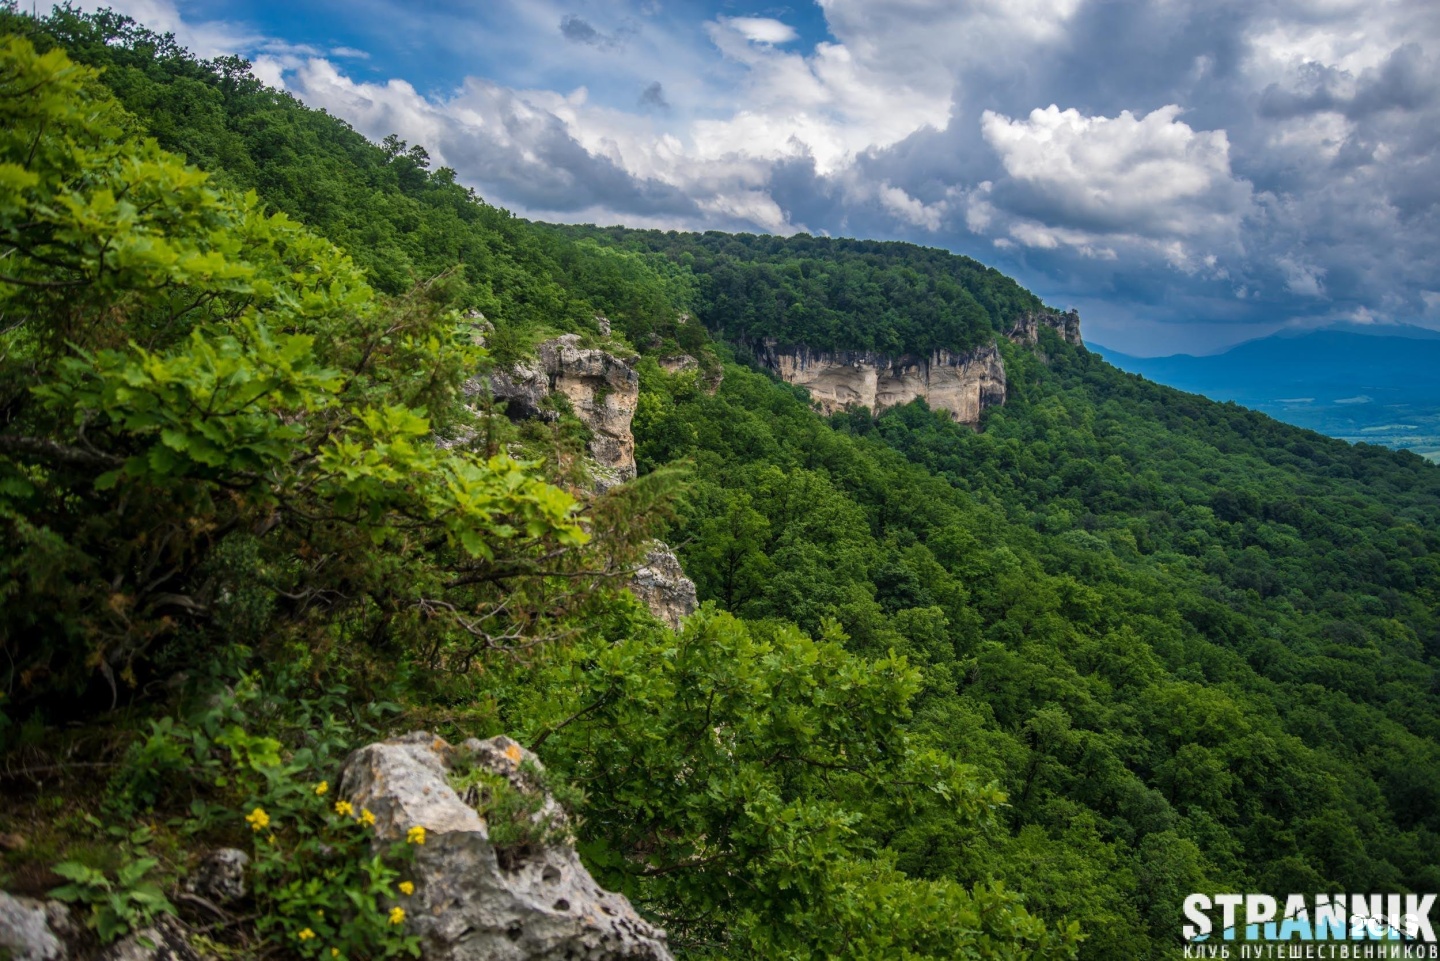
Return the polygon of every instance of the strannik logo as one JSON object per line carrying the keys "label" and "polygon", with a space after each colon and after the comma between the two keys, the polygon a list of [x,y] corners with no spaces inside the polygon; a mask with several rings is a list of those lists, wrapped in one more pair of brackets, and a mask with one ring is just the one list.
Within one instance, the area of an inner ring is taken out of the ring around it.
{"label": "strannik logo", "polygon": [[1334,895],[1289,895],[1282,899],[1262,894],[1192,894],[1182,904],[1187,923],[1182,928],[1185,958],[1274,958],[1313,959],[1440,958],[1440,947],[1430,921],[1437,894]]}

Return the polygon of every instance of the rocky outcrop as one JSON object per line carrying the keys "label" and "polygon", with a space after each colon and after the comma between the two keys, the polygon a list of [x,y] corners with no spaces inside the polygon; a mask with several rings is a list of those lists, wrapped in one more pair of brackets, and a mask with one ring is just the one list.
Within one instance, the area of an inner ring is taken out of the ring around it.
{"label": "rocky outcrop", "polygon": [[1002,358],[994,344],[957,354],[940,349],[927,357],[909,355],[894,357],[868,352],[820,352],[801,346],[785,348],[767,339],[755,353],[760,363],[787,382],[805,387],[826,414],[854,405],[867,407],[878,414],[881,410],[924,398],[932,409],[944,411],[959,422],[976,426],[984,409],[1005,403],[1006,376]]}
{"label": "rocky outcrop", "polygon": [[666,356],[658,359],[658,365],[668,373],[672,374],[699,369],[699,363],[696,358],[688,354],[678,354],[680,355]]}
{"label": "rocky outcrop", "polygon": [[632,479],[636,476],[635,447],[631,424],[638,402],[639,378],[634,369],[610,353],[596,349],[581,349],[578,335],[566,335],[538,345],[537,354],[541,365],[548,375],[551,389],[567,398],[573,411],[592,433],[588,449],[597,466],[597,479],[603,488]]}
{"label": "rocky outcrop", "polygon": [[1007,338],[1014,343],[1027,346],[1033,346],[1038,344],[1040,327],[1049,327],[1055,330],[1065,342],[1078,347],[1083,347],[1080,328],[1080,318],[1076,311],[1072,310],[1064,313],[1058,313],[1046,311],[1028,313],[1019,318],[1006,334]]}
{"label": "rocky outcrop", "polygon": [[[409,868],[416,891],[404,899],[405,925],[419,936],[426,961],[559,961],[572,958],[593,961],[671,961],[663,932],[641,919],[624,896],[604,891],[593,880],[565,836],[569,828],[565,813],[543,789],[539,759],[509,738],[472,739],[456,747],[433,735],[418,732],[359,749],[347,759],[339,788],[345,799],[374,813],[379,842],[404,841],[413,827],[425,827],[424,842],[414,847],[415,858]],[[503,782],[509,789],[532,797],[533,839],[516,849],[514,825],[508,825],[509,847],[491,842],[498,830],[461,798],[449,781],[453,773],[478,770]]]}
{"label": "rocky outcrop", "polygon": [[647,555],[645,564],[636,570],[630,585],[631,592],[645,604],[657,618],[676,630],[680,629],[684,618],[693,613],[698,605],[696,586],[685,574],[677,557],[668,545],[656,541]]}
{"label": "rocky outcrop", "polygon": [[201,961],[183,926],[172,918],[163,915],[153,923],[120,939],[102,949],[67,904],[55,900],[41,901],[16,897],[0,891],[0,957],[8,957],[16,961]]}
{"label": "rocky outcrop", "polygon": [[507,416],[516,421],[531,419],[556,420],[554,405],[545,403],[553,394],[563,395],[574,413],[592,431],[588,449],[594,463],[597,486],[602,490],[635,478],[635,442],[630,426],[638,403],[639,377],[627,362],[603,350],[579,347],[580,336],[569,334],[538,344],[535,359],[492,372],[487,379],[471,380],[466,389],[473,396],[487,389],[496,401],[504,401]]}
{"label": "rocky outcrop", "polygon": [[492,397],[506,404],[506,413],[512,420],[539,419],[553,421],[557,416],[554,411],[545,409],[542,404],[550,395],[550,376],[537,360],[519,364],[509,370],[497,370],[490,375],[489,386]]}
{"label": "rocky outcrop", "polygon": [[68,906],[56,901],[43,902],[14,896],[0,891],[0,949],[6,950],[14,961],[58,961],[69,957],[68,934],[77,927],[71,918]]}

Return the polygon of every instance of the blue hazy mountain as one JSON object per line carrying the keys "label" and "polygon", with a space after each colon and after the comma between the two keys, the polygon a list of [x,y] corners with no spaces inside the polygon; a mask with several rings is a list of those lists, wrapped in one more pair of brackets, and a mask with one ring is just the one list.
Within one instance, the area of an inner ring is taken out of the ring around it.
{"label": "blue hazy mountain", "polygon": [[1245,342],[1219,354],[1207,356],[1177,355],[1152,358],[1133,357],[1098,345],[1092,347],[1117,367],[1170,386],[1263,411],[1283,421],[1348,440],[1410,449],[1440,463],[1440,333],[1415,326],[1343,324],[1302,333],[1287,333]]}

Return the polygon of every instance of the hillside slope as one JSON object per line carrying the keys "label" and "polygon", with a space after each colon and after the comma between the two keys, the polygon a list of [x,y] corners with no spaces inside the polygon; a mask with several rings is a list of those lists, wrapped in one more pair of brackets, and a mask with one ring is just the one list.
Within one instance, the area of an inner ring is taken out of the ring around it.
{"label": "hillside slope", "polygon": [[[49,787],[11,778],[2,828],[42,842],[6,855],[0,885],[42,890],[54,859],[88,858],[111,875],[134,852],[85,819],[164,824],[156,872],[183,873],[192,839],[265,842],[251,807],[313,797],[344,751],[379,730],[430,728],[452,739],[510,732],[578,788],[581,850],[596,876],[666,925],[681,957],[1055,957],[1084,957],[1166,958],[1178,948],[1180,900],[1190,891],[1431,891],[1440,887],[1440,471],[1410,454],[1353,446],[1126,375],[1047,326],[1032,347],[1003,336],[1039,299],[975,262],[911,245],[539,227],[483,204],[409,147],[369,145],[343,124],[255,83],[238,63],[203,64],[129,23],[62,13],[40,25],[11,13],[2,24],[96,64],[143,129],[353,253],[355,266],[313,240],[303,249],[347,283],[312,294],[317,319],[264,306],[290,342],[297,393],[239,441],[199,426],[197,442],[122,419],[113,400],[103,424],[27,399],[53,369],[76,379],[134,377],[143,357],[99,322],[78,325],[84,355],[57,340],[3,369],[9,416],[0,432],[0,519],[27,554],[10,553],[0,647],[34,669],[8,672],[0,746],[9,764],[58,772]],[[597,497],[576,479],[587,431],[563,405],[520,423],[465,405],[464,380],[525,360],[536,339],[566,331],[635,362],[638,480]],[[1007,372],[1005,397],[969,428],[914,401],[880,413],[851,407],[822,418],[804,392],[749,366],[755,338],[882,354],[995,345]],[[674,544],[706,607],[677,634],[614,585],[655,533]],[[124,289],[79,319],[119,317],[175,370],[195,352],[152,291]],[[249,362],[252,342],[233,325],[252,308],[201,285],[217,306],[194,329]],[[299,900],[266,902],[284,948],[314,956]],[[281,502],[254,493],[254,460],[295,448]],[[115,660],[114,625],[137,623],[141,590],[157,608],[130,663]],[[433,423],[461,446],[453,455],[413,441]],[[136,463],[125,479],[96,480],[120,457]],[[354,457],[320,487],[308,471]],[[110,771],[98,793],[85,772]],[[484,455],[522,452],[520,466]]]}

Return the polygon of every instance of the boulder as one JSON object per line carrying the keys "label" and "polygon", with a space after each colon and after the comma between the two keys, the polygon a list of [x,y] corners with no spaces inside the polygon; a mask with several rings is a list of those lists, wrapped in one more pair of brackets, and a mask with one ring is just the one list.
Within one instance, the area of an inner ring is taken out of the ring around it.
{"label": "boulder", "polygon": [[[670,961],[664,933],[641,918],[624,896],[602,890],[581,863],[569,838],[569,818],[541,784],[543,769],[535,755],[508,738],[472,739],[457,747],[428,733],[417,732],[359,749],[346,760],[339,793],[357,807],[372,811],[379,843],[404,841],[415,826],[426,830],[408,872],[415,885],[415,893],[396,902],[406,910],[406,926],[420,938],[426,961],[559,961],[572,958],[601,961]],[[526,842],[517,843],[514,823],[505,825],[506,843],[492,842],[492,826],[451,787],[452,773],[479,770],[533,800]]]}
{"label": "boulder", "polygon": [[69,930],[73,925],[66,905],[56,901],[44,902],[0,892],[0,949],[7,950],[13,961],[60,961],[71,956],[67,945]]}
{"label": "boulder", "polygon": [[677,557],[668,546],[656,541],[647,555],[645,564],[636,570],[630,585],[631,592],[646,605],[657,618],[677,631],[681,626],[683,619],[694,612],[698,605],[696,586],[685,574]]}
{"label": "boulder", "polygon": [[699,363],[696,358],[687,353],[659,358],[658,363],[661,368],[671,374],[698,369]]}
{"label": "boulder", "polygon": [[249,854],[234,848],[220,848],[205,856],[185,880],[185,890],[218,906],[222,906],[239,900],[245,896],[245,873],[250,862]]}

